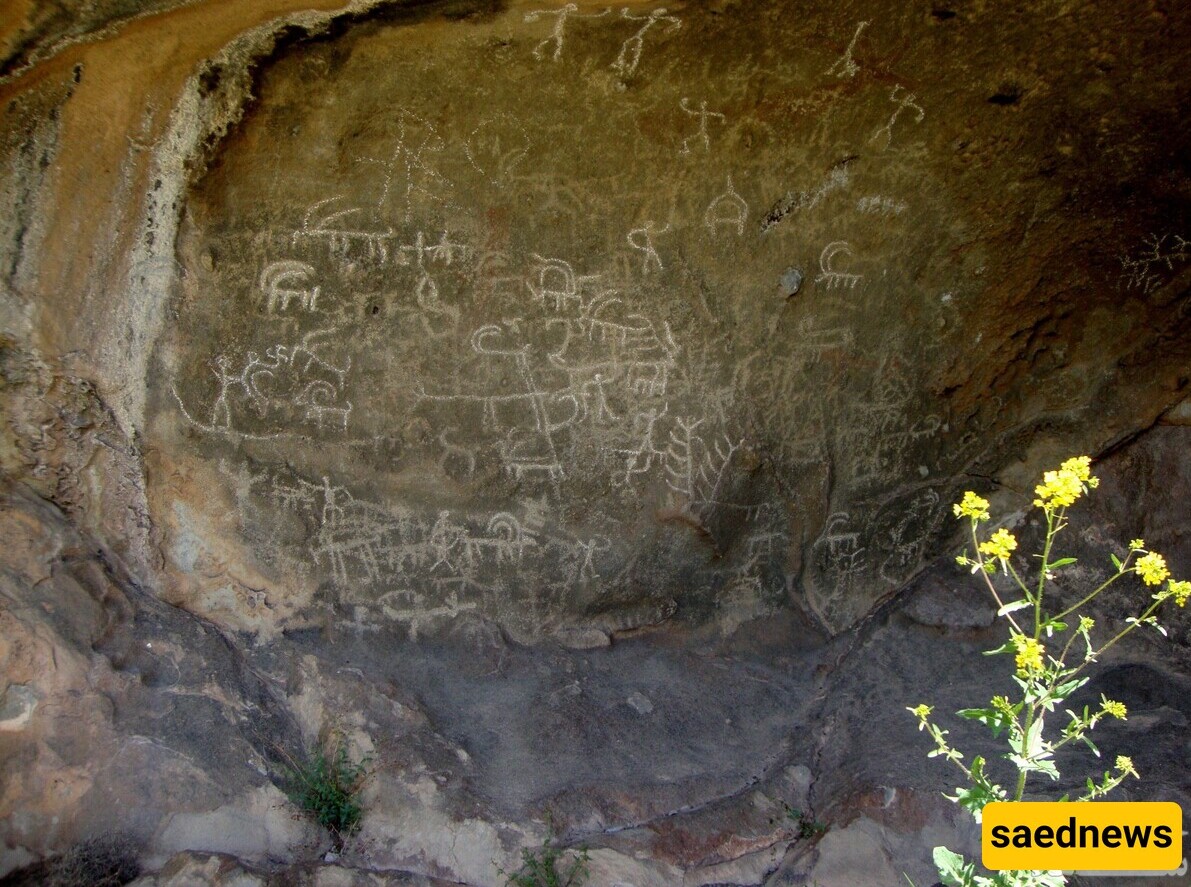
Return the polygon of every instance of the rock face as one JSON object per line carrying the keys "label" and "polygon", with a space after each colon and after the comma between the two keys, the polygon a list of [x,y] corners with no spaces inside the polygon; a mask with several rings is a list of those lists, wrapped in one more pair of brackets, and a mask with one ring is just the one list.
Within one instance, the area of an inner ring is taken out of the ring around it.
{"label": "rock face", "polygon": [[[412,635],[470,610],[529,640],[547,632],[679,619],[699,621],[726,607],[738,621],[801,605],[832,632],[848,627],[915,573],[939,541],[944,508],[972,470],[987,474],[1038,427],[1097,415],[1097,444],[1116,435],[1113,403],[1133,386],[1117,363],[1186,325],[1178,306],[1154,295],[1187,254],[1176,230],[1154,248],[1162,259],[1134,264],[1141,242],[1098,260],[1077,245],[1097,236],[1099,193],[1071,194],[1112,161],[1085,155],[1071,66],[1094,67],[1094,58],[1043,49],[1084,26],[1065,16],[1027,36],[1020,29],[927,15],[914,22],[875,7],[863,22],[732,5],[713,10],[542,9],[349,30],[340,37],[287,52],[259,74],[255,101],[188,197],[177,247],[179,270],[147,387],[146,440],[165,460],[159,475],[194,479],[202,497],[150,482],[149,497],[172,559],[191,580],[173,593],[245,630],[306,623],[319,608],[357,624],[403,623]],[[1146,366],[1144,409],[1152,415],[1178,401],[1175,380],[1155,391],[1153,374],[1184,369]],[[1141,113],[1111,95],[1112,71],[1084,114]],[[1121,336],[1121,300],[1158,318],[1154,328]],[[212,66],[198,88],[217,91],[228,74]],[[1001,80],[964,80],[970,65]],[[915,62],[891,61],[911,41]]]}
{"label": "rock face", "polygon": [[[983,691],[976,652],[1002,642],[990,608],[948,560],[957,542],[948,504],[974,486],[1022,525],[1036,473],[1076,451],[1105,456],[1099,510],[1080,518],[1078,581],[1093,580],[1107,544],[1144,534],[1182,576],[1191,571],[1185,531],[1191,326],[1186,55],[1191,14],[1141,3],[918,6],[874,0],[852,5],[436,2],[30,3],[0,1],[0,369],[5,683],[0,696],[1,872],[77,847],[125,848],[151,883],[492,883],[553,825],[564,842],[589,845],[597,884],[884,884],[929,878],[929,846],[970,839],[903,708],[935,692],[958,708]],[[1091,689],[1111,688],[1139,717],[1105,741],[1133,747],[1150,793],[1186,799],[1187,621],[1174,620],[1167,647],[1137,641],[1106,663]],[[282,796],[284,764],[336,733],[373,762],[362,833],[337,861]],[[794,808],[827,822],[826,834],[804,834]],[[1102,618],[1131,613],[1125,598],[1111,598]]]}

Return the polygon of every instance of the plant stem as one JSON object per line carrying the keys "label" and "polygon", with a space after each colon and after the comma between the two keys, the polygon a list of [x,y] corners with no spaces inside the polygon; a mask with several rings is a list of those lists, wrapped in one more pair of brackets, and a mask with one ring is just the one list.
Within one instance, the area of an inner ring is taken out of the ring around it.
{"label": "plant stem", "polygon": [[1076,668],[1072,675],[1076,674],[1081,670],[1091,661],[1110,648],[1116,643],[1144,622],[1163,603],[1165,599],[1156,601],[1148,607],[1136,621],[1130,624],[1094,653],[1092,657]]}
{"label": "plant stem", "polygon": [[[976,532],[976,521],[972,520],[971,531],[979,570],[989,590],[997,604],[999,610],[1004,609],[1005,604],[996,590],[985,567],[985,562],[979,548],[978,538]],[[1019,633],[1023,633],[1012,613],[1006,613],[1006,617],[1013,626]]]}
{"label": "plant stem", "polygon": [[[1041,561],[1037,591],[1034,603],[1035,615],[1035,626],[1034,637],[1036,641],[1040,639],[1042,627],[1041,608],[1049,562],[1049,558],[1054,538],[1058,530],[1055,518],[1056,514],[1047,509],[1045,513],[1048,527]],[[1061,512],[1058,520],[1061,524]]]}
{"label": "plant stem", "polygon": [[1098,587],[1092,592],[1077,603],[1054,617],[1054,619],[1061,619],[1083,606],[1093,599],[1110,585],[1122,576],[1134,571],[1130,569],[1115,574]]}

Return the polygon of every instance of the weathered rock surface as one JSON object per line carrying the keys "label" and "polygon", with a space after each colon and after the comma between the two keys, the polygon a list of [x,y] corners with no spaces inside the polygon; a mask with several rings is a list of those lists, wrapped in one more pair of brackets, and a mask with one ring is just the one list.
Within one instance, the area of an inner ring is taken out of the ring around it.
{"label": "weathered rock surface", "polygon": [[[32,4],[0,1],[0,522],[7,549],[0,565],[0,873],[77,848],[127,848],[148,884],[492,884],[553,829],[567,846],[591,846],[594,884],[649,885],[930,883],[929,847],[972,841],[971,824],[938,794],[951,787],[903,709],[922,700],[957,709],[984,692],[984,650],[1001,642],[992,608],[949,556],[958,543],[948,503],[975,486],[1028,535],[1035,475],[1074,451],[1102,455],[1103,489],[1075,524],[1062,595],[1096,579],[1112,542],[1143,535],[1182,576],[1191,573],[1187,517],[1191,326],[1186,58],[1191,14],[1148,3],[916,6],[880,0],[793,10],[785,3],[647,4],[215,0]],[[1113,652],[1084,693],[1122,698],[1133,717],[1102,729],[1104,754],[1131,753],[1146,776],[1130,796],[1188,801],[1189,621],[1179,613],[1164,640],[1141,637]],[[284,799],[284,764],[337,734],[370,762],[361,833],[330,862],[327,838]],[[1106,596],[1096,617],[1123,619],[1139,590]],[[1060,787],[1080,782],[1091,763],[1072,763]]]}

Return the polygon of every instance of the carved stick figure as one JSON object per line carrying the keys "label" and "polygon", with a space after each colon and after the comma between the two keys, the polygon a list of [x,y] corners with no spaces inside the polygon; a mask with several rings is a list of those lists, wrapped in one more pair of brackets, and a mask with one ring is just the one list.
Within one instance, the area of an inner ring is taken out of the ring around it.
{"label": "carved stick figure", "polygon": [[658,272],[665,270],[651,238],[654,233],[664,233],[669,230],[669,224],[659,229],[655,228],[653,222],[646,222],[644,226],[630,231],[627,238],[629,245],[643,253],[642,274],[649,273],[651,266],[655,266]]}
{"label": "carved stick figure", "polygon": [[694,135],[684,138],[680,154],[687,155],[691,153],[690,144],[691,140],[700,140],[706,153],[710,150],[710,142],[708,122],[710,118],[719,118],[721,122],[726,122],[726,116],[721,113],[708,111],[706,100],[701,101],[698,111],[688,106],[688,99],[684,97],[680,102],[681,109],[689,115],[699,119],[699,131]]}
{"label": "carved stick figure", "polygon": [[646,16],[634,16],[626,8],[621,10],[622,18],[645,22],[637,32],[623,43],[619,55],[611,66],[624,78],[631,76],[638,67],[643,49],[645,35],[653,26],[662,21],[668,22],[667,32],[671,32],[680,28],[682,24],[681,20],[667,14],[667,10],[663,7],[652,11]]}
{"label": "carved stick figure", "polygon": [[[566,21],[570,16],[577,14],[578,6],[574,3],[569,3],[556,10],[537,10],[527,13],[524,17],[524,22],[532,22],[543,16],[555,16],[555,23],[550,35],[534,47],[532,54],[536,59],[543,60],[546,48],[553,42],[554,48],[550,58],[554,61],[558,61],[564,44]],[[609,14],[611,10],[606,8],[603,13],[576,17],[584,17],[597,18]]]}
{"label": "carved stick figure", "polygon": [[853,58],[853,52],[858,39],[864,28],[868,25],[870,21],[862,21],[858,26],[845,52],[825,73],[840,78],[851,78],[860,70]]}
{"label": "carved stick figure", "polygon": [[[875,132],[869,141],[877,141],[883,134],[885,138],[885,149],[890,146],[892,139],[892,129],[902,112],[908,107],[915,111],[915,123],[921,123],[924,119],[925,113],[922,107],[916,103],[916,95],[905,91],[900,85],[895,85],[890,92],[890,101],[896,103],[897,107],[893,112],[887,124]],[[906,92],[900,100],[898,97],[901,92]]]}

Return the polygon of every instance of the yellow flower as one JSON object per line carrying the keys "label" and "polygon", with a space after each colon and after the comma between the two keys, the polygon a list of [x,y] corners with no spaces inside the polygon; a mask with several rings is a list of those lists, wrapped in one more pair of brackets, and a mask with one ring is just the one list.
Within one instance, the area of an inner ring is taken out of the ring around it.
{"label": "yellow flower", "polygon": [[980,552],[991,557],[1002,559],[1007,559],[1017,547],[1017,539],[1005,529],[1001,527],[989,539],[979,545]]}
{"label": "yellow flower", "polygon": [[953,506],[953,511],[957,518],[966,516],[978,520],[989,520],[988,510],[989,502],[971,491],[966,491],[961,502]]}
{"label": "yellow flower", "polygon": [[1099,479],[1090,474],[1090,467],[1091,461],[1090,457],[1083,456],[1071,458],[1063,462],[1059,471],[1068,472],[1075,475],[1081,483],[1085,484],[1091,488],[1096,488],[1099,483]]}
{"label": "yellow flower", "polygon": [[913,708],[906,708],[919,719],[919,731],[923,730],[927,725],[927,719],[932,711],[932,707],[925,704],[920,704]]}
{"label": "yellow flower", "polygon": [[1168,591],[1170,595],[1174,597],[1178,606],[1183,607],[1191,595],[1191,580],[1177,580],[1171,579],[1168,584]]}
{"label": "yellow flower", "polygon": [[1044,669],[1043,653],[1044,649],[1037,640],[1020,635],[1014,635],[1012,641],[1017,649],[1016,660],[1016,666],[1019,677],[1028,677],[1034,674],[1041,673]]}
{"label": "yellow flower", "polygon": [[1116,769],[1123,774],[1133,775],[1134,777],[1139,778],[1138,774],[1131,759],[1127,756],[1121,755],[1116,757],[1115,765]]}
{"label": "yellow flower", "polygon": [[1037,486],[1035,491],[1037,497],[1034,501],[1035,506],[1046,508],[1071,506],[1082,494],[1083,486],[1075,475],[1069,472],[1053,471],[1047,471],[1044,475],[1043,484]]}
{"label": "yellow flower", "polygon": [[1170,576],[1164,557],[1156,552],[1150,552],[1138,559],[1134,569],[1146,585],[1159,585]]}
{"label": "yellow flower", "polygon": [[1066,460],[1058,470],[1045,472],[1042,484],[1037,486],[1035,491],[1037,498],[1033,501],[1036,506],[1048,509],[1071,506],[1088,488],[1096,488],[1100,480],[1090,474],[1090,457],[1082,456]]}
{"label": "yellow flower", "polygon": [[1126,720],[1127,710],[1125,704],[1118,701],[1110,700],[1102,696],[1102,709],[1103,713],[1122,720]]}
{"label": "yellow flower", "polygon": [[1141,551],[1145,550],[1145,544],[1144,540],[1140,538],[1132,539],[1129,544],[1130,550],[1137,551]]}
{"label": "yellow flower", "polygon": [[1078,627],[1078,631],[1083,632],[1088,632],[1095,626],[1095,621],[1093,618],[1081,615]]}

